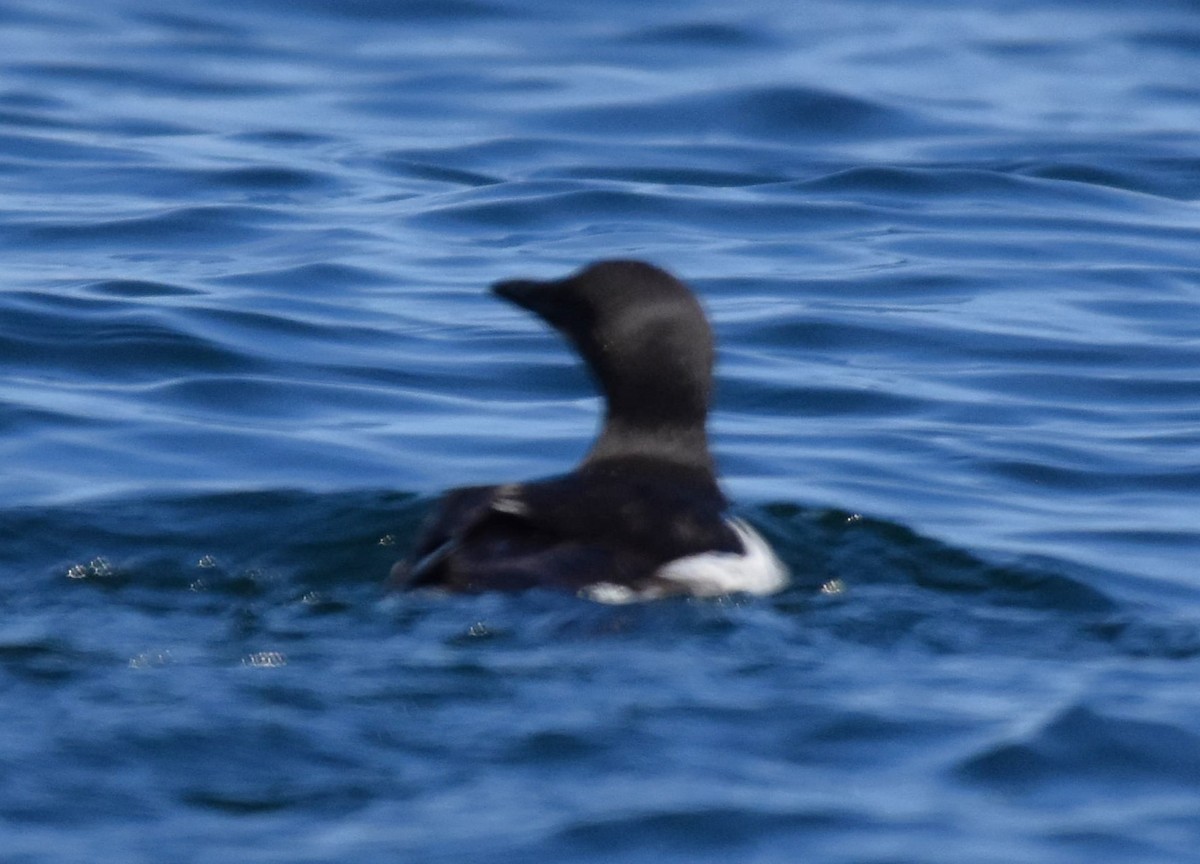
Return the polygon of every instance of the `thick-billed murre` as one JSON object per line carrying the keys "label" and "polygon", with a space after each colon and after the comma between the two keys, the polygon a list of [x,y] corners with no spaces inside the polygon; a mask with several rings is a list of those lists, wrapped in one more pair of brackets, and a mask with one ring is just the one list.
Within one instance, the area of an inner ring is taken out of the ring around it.
{"label": "thick-billed murre", "polygon": [[717,483],[706,431],[714,358],[713,335],[700,304],[684,284],[656,266],[636,261],[603,261],[592,264],[565,279],[550,281],[513,280],[494,284],[492,293],[533,312],[564,335],[584,359],[605,398],[605,414],[599,435],[582,462],[568,474],[529,482],[455,489],[445,495],[409,558],[392,568],[392,584],[401,589],[428,587],[461,592],[539,588],[564,589],[611,602],[684,594],[712,596],[737,592],[764,594],[779,590],[787,581],[787,571],[766,542],[747,523],[728,515],[728,503]]}

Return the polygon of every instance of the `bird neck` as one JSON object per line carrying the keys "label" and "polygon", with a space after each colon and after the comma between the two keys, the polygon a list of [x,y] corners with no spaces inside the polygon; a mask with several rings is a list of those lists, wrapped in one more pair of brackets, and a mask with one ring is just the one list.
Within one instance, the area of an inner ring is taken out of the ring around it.
{"label": "bird neck", "polygon": [[669,463],[701,471],[715,478],[715,466],[709,450],[706,430],[703,421],[687,425],[639,423],[625,416],[616,414],[610,410],[606,415],[600,433],[584,460],[584,464],[591,465],[614,459],[643,458]]}

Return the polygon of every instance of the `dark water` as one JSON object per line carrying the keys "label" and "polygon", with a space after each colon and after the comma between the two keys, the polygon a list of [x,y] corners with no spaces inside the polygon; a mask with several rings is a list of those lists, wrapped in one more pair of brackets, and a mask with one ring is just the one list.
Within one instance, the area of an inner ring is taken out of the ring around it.
{"label": "dark water", "polygon": [[[15,3],[0,5],[0,407],[0,861],[11,862],[735,861],[740,862],[1153,862],[1197,860],[1200,831],[1200,13],[1194,3],[709,2],[569,4],[535,0]],[[796,585],[776,598],[608,607],[559,596],[383,597],[379,585],[440,488],[556,473],[587,446],[598,404],[564,348],[534,322],[482,293],[494,278],[558,275],[605,255],[649,258],[682,274],[703,294],[722,344],[714,439],[729,491],[795,570]]]}

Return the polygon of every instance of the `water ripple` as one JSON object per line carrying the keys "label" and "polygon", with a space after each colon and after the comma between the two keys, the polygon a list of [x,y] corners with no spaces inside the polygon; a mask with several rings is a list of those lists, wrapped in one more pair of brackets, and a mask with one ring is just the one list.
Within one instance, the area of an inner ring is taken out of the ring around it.
{"label": "water ripple", "polygon": [[684,96],[582,108],[558,109],[543,116],[546,127],[566,132],[595,134],[619,127],[631,138],[662,135],[702,138],[713,135],[743,137],[757,141],[783,140],[794,143],[876,135],[893,136],[923,132],[927,126],[915,112],[898,110],[881,103],[816,89],[778,86],[720,92],[706,92]]}
{"label": "water ripple", "polygon": [[[960,769],[973,780],[1011,790],[1034,791],[1053,796],[1053,787],[1066,770],[1070,770],[1073,782],[1080,779],[1079,770],[1084,769],[1090,783],[1102,785],[1118,783],[1127,788],[1130,783],[1160,788],[1165,784],[1187,789],[1200,766],[1200,738],[1172,724],[1107,715],[1082,705],[1072,705],[1054,715],[1018,740],[996,745],[964,762]],[[1088,758],[1100,753],[1106,754],[1104,759]]]}
{"label": "water ripple", "polygon": [[[12,861],[82,861],[100,847],[125,860],[288,858],[300,847],[315,861],[460,860],[484,850],[511,860],[695,860],[711,848],[736,861],[964,861],[1181,861],[1194,853],[1200,594],[1196,588],[1200,367],[1194,59],[1199,29],[1185,4],[933,4],[805,3],[564,5],[537,0],[232,2],[10,0],[0,8],[0,241],[6,261],[0,288],[0,683],[6,707],[0,829]],[[485,291],[496,278],[555,276],[607,256],[653,259],[697,287],[720,343],[713,447],[738,512],[766,532],[794,572],[794,585],[775,597],[608,607],[556,595],[385,598],[379,585],[445,487],[555,474],[586,451],[601,405],[562,340]]]}

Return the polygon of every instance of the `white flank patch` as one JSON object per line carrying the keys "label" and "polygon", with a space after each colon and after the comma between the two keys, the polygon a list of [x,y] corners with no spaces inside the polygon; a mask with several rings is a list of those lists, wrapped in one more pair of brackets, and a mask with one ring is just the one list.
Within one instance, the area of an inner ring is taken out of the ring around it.
{"label": "white flank patch", "polygon": [[737,535],[744,549],[742,553],[711,552],[680,558],[661,567],[655,574],[657,578],[677,584],[690,595],[707,597],[736,593],[763,595],[774,593],[785,587],[788,581],[787,569],[768,544],[751,526],[739,519],[731,519],[728,524]]}
{"label": "white flank patch", "polygon": [[586,587],[579,593],[585,597],[596,602],[616,605],[634,602],[646,599],[655,599],[644,592],[640,593],[628,587],[613,583],[605,582],[599,582]]}
{"label": "white flank patch", "polygon": [[600,603],[621,604],[683,594],[700,597],[712,597],[738,593],[765,595],[779,591],[788,584],[788,570],[764,539],[746,523],[732,518],[728,523],[743,545],[743,553],[708,552],[677,559],[659,568],[654,575],[656,582],[639,591],[618,584],[603,582],[589,586],[581,594]]}

